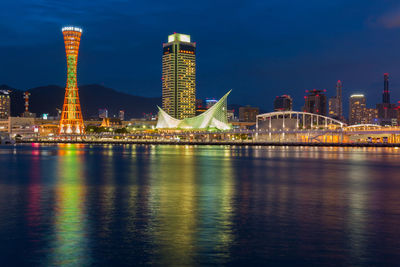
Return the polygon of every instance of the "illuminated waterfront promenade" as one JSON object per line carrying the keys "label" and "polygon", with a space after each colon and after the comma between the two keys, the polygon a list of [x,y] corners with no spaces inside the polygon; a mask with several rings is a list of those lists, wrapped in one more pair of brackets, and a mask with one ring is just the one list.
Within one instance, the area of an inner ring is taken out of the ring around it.
{"label": "illuminated waterfront promenade", "polygon": [[36,142],[49,143],[129,143],[152,144],[179,144],[218,145],[222,144],[229,145],[302,145],[317,146],[322,145],[345,146],[395,146],[400,145],[400,127],[381,127],[374,129],[362,129],[354,127],[346,127],[348,128],[331,130],[327,129],[313,130],[260,131],[252,130],[234,130],[223,132],[185,131],[174,132],[144,131],[125,134],[118,134],[114,133],[102,134],[68,135],[58,136],[25,138],[18,141],[24,143]]}
{"label": "illuminated waterfront promenade", "polygon": [[172,144],[189,144],[208,145],[212,144],[239,145],[302,145],[317,146],[322,145],[345,146],[395,146],[400,145],[400,127],[385,127],[377,125],[359,125],[347,126],[341,122],[324,116],[308,113],[287,111],[289,112],[275,112],[258,115],[255,129],[233,129],[224,131],[212,130],[189,130],[167,129],[150,129],[134,130],[127,133],[104,132],[100,133],[88,133],[81,135],[70,134],[46,136],[31,136],[20,139],[19,142],[67,143],[131,143]]}

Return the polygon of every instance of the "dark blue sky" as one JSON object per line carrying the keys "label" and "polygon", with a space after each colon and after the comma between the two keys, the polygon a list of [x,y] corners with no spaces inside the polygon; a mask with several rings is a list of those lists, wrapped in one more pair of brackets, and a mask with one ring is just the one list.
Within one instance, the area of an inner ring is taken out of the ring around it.
{"label": "dark blue sky", "polygon": [[334,87],[337,80],[343,80],[345,97],[353,93],[365,93],[369,107],[381,100],[384,72],[390,72],[392,101],[400,99],[400,2],[392,0],[341,0],[323,1],[319,0],[209,1],[165,1],[161,0],[151,1],[98,0],[94,1],[68,0],[2,0],[0,11],[0,83],[23,89],[50,84],[64,85],[66,73],[65,54],[61,30],[63,25],[78,25],[84,29],[79,57],[78,74],[79,84],[97,83],[122,91],[145,96],[161,96],[161,49],[169,34],[178,32],[190,34],[197,45],[197,97],[221,97],[228,89],[233,89],[229,102],[234,103],[257,105],[269,110],[276,95],[289,94],[294,97],[295,108],[300,110],[305,89],[317,88],[326,89],[329,96],[334,95]]}

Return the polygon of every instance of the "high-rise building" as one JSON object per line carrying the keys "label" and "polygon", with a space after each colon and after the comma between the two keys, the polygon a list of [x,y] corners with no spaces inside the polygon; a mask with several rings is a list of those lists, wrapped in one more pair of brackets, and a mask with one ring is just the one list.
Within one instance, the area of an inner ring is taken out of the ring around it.
{"label": "high-rise building", "polygon": [[390,100],[389,83],[389,75],[388,73],[384,73],[384,88],[382,98],[382,103],[386,104],[390,104]]}
{"label": "high-rise building", "polygon": [[329,101],[329,117],[331,117],[339,120],[343,120],[343,113],[342,94],[342,84],[340,80],[338,80],[336,86],[336,96],[330,98]]}
{"label": "high-rise building", "polygon": [[385,72],[384,77],[384,86],[382,98],[382,103],[376,105],[378,111],[378,115],[379,123],[382,125],[392,125],[395,120],[397,122],[394,124],[397,124],[398,111],[395,104],[391,104],[390,101],[389,80],[389,74]]}
{"label": "high-rise building", "polygon": [[326,115],[327,105],[327,99],[325,94],[325,90],[318,90],[314,89],[309,91],[307,89],[308,94],[305,98],[305,104],[302,111],[317,114],[325,116]]}
{"label": "high-rise building", "polygon": [[168,36],[168,43],[163,43],[162,70],[162,103],[163,109],[166,113],[175,118],[180,120],[186,118],[194,117],[196,113],[196,44],[191,42],[190,35],[175,33]]}
{"label": "high-rise building", "polygon": [[10,109],[11,103],[9,91],[5,90],[0,90],[0,119],[8,119],[10,116]]}
{"label": "high-rise building", "polygon": [[336,91],[337,107],[336,107],[338,115],[338,118],[342,120],[343,118],[343,111],[342,94],[342,82],[339,80],[338,79],[336,86]]}
{"label": "high-rise building", "polygon": [[350,96],[349,103],[349,121],[350,125],[361,124],[367,123],[366,114],[366,99],[364,95],[362,94],[354,94]]}
{"label": "high-rise building", "polygon": [[82,29],[77,27],[65,27],[61,29],[63,33],[67,60],[67,81],[64,102],[60,121],[59,130],[59,134],[80,134],[85,132],[80,103],[77,82],[77,67],[79,47],[82,33]]}
{"label": "high-rise building", "polygon": [[291,111],[292,109],[292,102],[293,104],[292,98],[288,95],[284,95],[280,96],[277,96],[274,101],[274,111]]}
{"label": "high-rise building", "polygon": [[119,113],[119,119],[122,121],[126,120],[125,119],[125,114],[124,110],[120,110]]}
{"label": "high-rise building", "polygon": [[253,107],[248,106],[244,107],[240,107],[239,110],[239,120],[243,122],[254,122],[256,121],[256,117],[259,113],[259,108],[257,107]]}

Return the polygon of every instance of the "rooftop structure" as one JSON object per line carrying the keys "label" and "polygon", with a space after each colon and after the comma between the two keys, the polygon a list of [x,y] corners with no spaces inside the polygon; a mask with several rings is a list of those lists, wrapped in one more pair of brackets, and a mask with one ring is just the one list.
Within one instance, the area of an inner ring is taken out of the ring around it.
{"label": "rooftop structure", "polygon": [[211,129],[226,130],[231,129],[231,125],[228,123],[227,116],[227,97],[231,91],[227,92],[220,100],[209,109],[203,113],[195,117],[182,119],[183,120],[176,119],[169,115],[169,114],[159,107],[158,119],[156,128],[161,129]]}

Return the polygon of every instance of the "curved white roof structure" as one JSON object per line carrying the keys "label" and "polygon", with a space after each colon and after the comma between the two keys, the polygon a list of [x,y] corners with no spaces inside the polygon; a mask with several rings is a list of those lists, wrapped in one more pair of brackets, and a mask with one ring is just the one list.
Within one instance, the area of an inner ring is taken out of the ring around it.
{"label": "curved white roof structure", "polygon": [[297,129],[304,128],[328,128],[336,125],[338,127],[342,128],[346,126],[346,124],[338,120],[328,117],[322,115],[305,112],[291,111],[280,111],[278,112],[274,112],[257,115],[257,120],[256,125],[257,129],[279,129],[292,128]]}
{"label": "curved white roof structure", "polygon": [[156,128],[161,129],[171,129],[175,128],[182,129],[206,129],[213,128],[221,130],[228,130],[232,128],[227,119],[227,97],[231,91],[229,91],[215,104],[209,109],[203,113],[195,117],[190,118],[186,118],[182,120],[175,119],[159,107],[158,118],[157,124]]}

